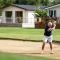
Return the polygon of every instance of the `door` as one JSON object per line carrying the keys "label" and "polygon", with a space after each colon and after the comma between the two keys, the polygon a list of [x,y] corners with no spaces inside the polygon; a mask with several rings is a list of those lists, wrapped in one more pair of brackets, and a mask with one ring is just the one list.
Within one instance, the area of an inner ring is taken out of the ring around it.
{"label": "door", "polygon": [[23,12],[21,11],[16,11],[16,23],[22,23],[23,19]]}

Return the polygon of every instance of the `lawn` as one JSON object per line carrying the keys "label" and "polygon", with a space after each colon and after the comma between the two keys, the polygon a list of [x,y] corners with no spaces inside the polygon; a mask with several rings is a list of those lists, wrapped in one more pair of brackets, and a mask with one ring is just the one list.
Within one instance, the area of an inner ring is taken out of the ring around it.
{"label": "lawn", "polygon": [[20,54],[16,54],[6,53],[0,53],[0,60],[55,60],[55,59],[43,57],[31,56],[24,55]]}
{"label": "lawn", "polygon": [[[29,29],[17,27],[0,27],[0,37],[7,38],[15,38],[20,39],[33,40],[42,40],[43,39],[43,35],[44,29]],[[59,41],[60,39],[60,29],[56,29],[53,33],[54,39],[55,40]]]}

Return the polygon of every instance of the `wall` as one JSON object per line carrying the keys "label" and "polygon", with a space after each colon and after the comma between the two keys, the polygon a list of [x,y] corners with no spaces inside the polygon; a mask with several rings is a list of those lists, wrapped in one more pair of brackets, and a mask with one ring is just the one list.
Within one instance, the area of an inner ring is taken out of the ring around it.
{"label": "wall", "polygon": [[[59,17],[60,17],[60,6],[56,7],[50,8],[50,10],[56,10],[56,16]],[[49,14],[48,13],[48,15],[49,15]]]}
{"label": "wall", "polygon": [[34,16],[34,12],[32,11],[26,11],[25,14],[26,12],[26,17],[25,15],[27,22],[25,23],[23,23],[23,27],[32,28],[36,27],[35,26],[35,25],[34,21],[35,23],[34,19],[35,20]]}
{"label": "wall", "polygon": [[3,19],[2,18],[3,21],[1,22],[6,23],[5,11],[12,11],[12,15],[13,23],[15,23],[15,11],[23,11],[24,12],[23,17],[24,19],[25,14],[25,10],[23,9],[21,9],[17,7],[9,6],[11,7],[7,7],[3,9],[2,15]]}
{"label": "wall", "polygon": [[5,12],[6,11],[12,11],[12,15],[13,14],[12,16],[13,20],[13,23],[15,23],[15,11],[23,11],[23,20],[22,27],[33,28],[35,27],[34,20],[34,12],[32,11],[28,11],[17,7],[9,6],[11,7],[4,8],[3,11],[3,16],[2,14],[3,18],[3,23],[6,23]]}

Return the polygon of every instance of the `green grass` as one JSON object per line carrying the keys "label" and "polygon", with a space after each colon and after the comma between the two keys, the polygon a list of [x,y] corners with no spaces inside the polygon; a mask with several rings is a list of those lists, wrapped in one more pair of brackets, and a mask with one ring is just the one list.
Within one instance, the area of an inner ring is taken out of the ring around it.
{"label": "green grass", "polygon": [[6,53],[0,53],[0,60],[55,60],[55,59],[43,57],[31,56],[24,55],[20,54],[16,54]]}
{"label": "green grass", "polygon": [[[13,27],[0,27],[0,37],[11,38],[23,39],[32,40],[42,40],[43,38],[44,29],[25,29],[27,28],[23,29],[25,28]],[[54,39],[55,40],[59,41],[60,39],[60,29],[56,29],[53,33]]]}

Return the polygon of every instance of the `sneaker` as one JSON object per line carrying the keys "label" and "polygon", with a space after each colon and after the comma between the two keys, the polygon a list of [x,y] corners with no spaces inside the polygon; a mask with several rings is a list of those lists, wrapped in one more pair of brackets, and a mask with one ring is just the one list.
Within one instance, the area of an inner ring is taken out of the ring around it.
{"label": "sneaker", "polygon": [[42,50],[41,53],[42,54],[45,52]]}
{"label": "sneaker", "polygon": [[51,50],[50,54],[54,54],[53,50],[52,52]]}

